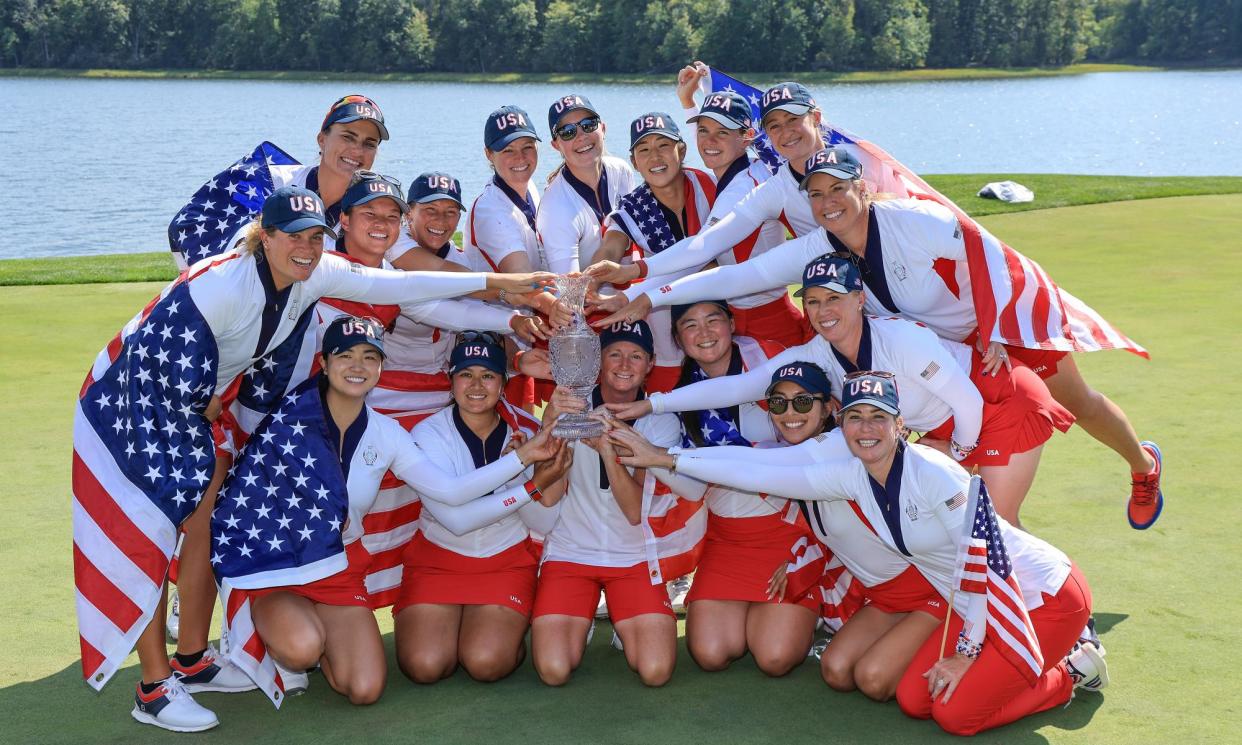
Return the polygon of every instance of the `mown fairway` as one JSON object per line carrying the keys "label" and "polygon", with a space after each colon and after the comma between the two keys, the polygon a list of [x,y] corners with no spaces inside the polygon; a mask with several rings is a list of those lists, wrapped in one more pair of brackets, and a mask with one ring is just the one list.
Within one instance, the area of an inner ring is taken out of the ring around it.
{"label": "mown fairway", "polygon": [[[1026,526],[1074,556],[1091,582],[1113,682],[1103,695],[1082,694],[1064,710],[1048,712],[976,739],[1010,743],[1172,743],[1239,742],[1242,714],[1236,689],[1242,646],[1242,558],[1234,450],[1242,388],[1238,324],[1242,295],[1242,195],[1138,201],[995,216],[983,220],[997,234],[1039,261],[1059,283],[1083,298],[1152,352],[1151,363],[1120,352],[1078,358],[1086,377],[1128,411],[1141,435],[1156,440],[1166,453],[1166,513],[1147,533],[1130,530],[1123,514],[1129,479],[1123,462],[1078,430],[1053,439],[1024,512]],[[414,687],[393,670],[386,695],[377,706],[354,710],[313,676],[311,691],[275,712],[260,694],[201,696],[223,721],[218,730],[183,741],[242,742],[768,743],[948,741],[931,724],[906,720],[895,707],[829,691],[810,662],[785,679],[767,680],[745,659],[725,673],[702,674],[684,654],[672,683],[663,690],[643,690],[602,628],[571,685],[555,691],[539,684],[529,662],[507,681],[481,686],[462,674],[433,687]],[[174,735],[135,724],[128,716],[137,667],[124,668],[100,696],[79,680],[70,555],[69,480],[71,410],[82,378],[96,351],[159,288],[159,284],[0,288],[0,378],[3,502],[8,512],[0,533],[5,603],[0,604],[0,743],[133,743],[177,740]]]}

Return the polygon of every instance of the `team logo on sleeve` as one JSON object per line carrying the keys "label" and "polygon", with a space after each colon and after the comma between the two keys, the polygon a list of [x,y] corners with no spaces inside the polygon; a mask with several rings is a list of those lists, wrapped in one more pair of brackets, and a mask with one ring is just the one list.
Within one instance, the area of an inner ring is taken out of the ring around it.
{"label": "team logo on sleeve", "polygon": [[926,380],[929,380],[939,372],[940,367],[937,363],[933,361],[920,373],[920,377]]}

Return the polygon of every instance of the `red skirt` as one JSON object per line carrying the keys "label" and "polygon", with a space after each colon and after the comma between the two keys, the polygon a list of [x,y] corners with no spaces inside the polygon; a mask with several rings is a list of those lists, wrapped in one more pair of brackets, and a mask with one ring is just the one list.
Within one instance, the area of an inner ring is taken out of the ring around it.
{"label": "red skirt", "polygon": [[420,604],[475,605],[498,605],[510,608],[528,617],[533,609],[538,565],[538,552],[530,538],[489,557],[469,557],[436,545],[419,532],[409,543],[404,554],[403,580],[393,610],[394,615],[410,605]]}
{"label": "red skirt", "polygon": [[864,588],[863,592],[865,605],[874,607],[886,613],[903,613],[917,611],[923,611],[943,621],[948,609],[947,604],[938,592],[914,566],[910,566],[896,577],[873,587]]}
{"label": "red skirt", "polygon": [[801,345],[809,340],[812,334],[803,314],[787,294],[768,303],[752,308],[740,308],[731,306],[734,318],[734,335],[750,337],[761,340],[775,341],[789,347]]}
{"label": "red skirt", "polygon": [[[777,604],[781,599],[768,600],[767,586],[775,570],[790,559],[792,547],[798,539],[806,535],[805,530],[784,520],[778,515],[741,518],[722,517],[709,512],[704,548],[686,600],[687,604],[700,600],[727,600]],[[797,599],[795,603],[818,612],[821,601],[817,586]]]}
{"label": "red skirt", "polygon": [[358,606],[369,607],[370,600],[365,583],[365,579],[371,556],[363,546],[361,540],[356,540],[345,547],[348,565],[344,570],[323,579],[303,585],[293,585],[259,589],[246,591],[252,599],[277,592],[288,592],[305,597],[314,602],[333,606]]}
{"label": "red skirt", "polygon": [[[1016,362],[1010,371],[1002,366],[995,376],[982,374],[982,354],[973,349],[971,379],[984,398],[983,421],[978,446],[962,463],[962,467],[1006,465],[1014,454],[1026,452],[1040,446],[1051,437],[1053,430],[1067,431],[1075,421],[1074,415],[1053,398],[1040,377],[1027,366]],[[924,436],[930,439],[951,440],[955,420],[951,418]]]}

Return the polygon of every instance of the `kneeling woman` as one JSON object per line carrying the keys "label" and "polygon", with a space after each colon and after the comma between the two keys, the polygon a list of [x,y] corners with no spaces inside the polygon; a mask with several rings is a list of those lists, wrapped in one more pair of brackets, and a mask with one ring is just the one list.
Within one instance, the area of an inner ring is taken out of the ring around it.
{"label": "kneeling woman", "polygon": [[[394,609],[397,658],[402,671],[415,682],[433,683],[452,674],[460,662],[473,679],[492,682],[510,674],[525,657],[524,640],[534,602],[538,557],[530,529],[542,534],[550,530],[559,510],[532,503],[488,523],[461,520],[460,510],[421,493],[422,506],[418,532],[405,550],[402,588]],[[450,355],[451,405],[418,424],[411,433],[423,452],[443,468],[461,477],[498,460],[507,452],[534,435],[540,421],[502,400],[507,358],[500,338],[488,333],[469,332],[461,336]],[[571,462],[571,450],[561,443],[549,465],[518,475],[513,481],[533,484],[532,498],[564,488],[561,478]]]}
{"label": "kneeling woman", "polygon": [[[684,475],[728,481],[738,487],[821,500],[850,500],[891,547],[903,553],[954,607],[949,629],[957,632],[955,653],[942,658],[941,635],[934,634],[926,640],[901,678],[896,697],[908,716],[933,719],[948,732],[961,735],[975,734],[1066,703],[1076,686],[1098,689],[1107,679],[1102,650],[1088,642],[1069,655],[1091,611],[1091,592],[1082,574],[1063,552],[994,515],[985,489],[968,497],[970,477],[957,463],[933,449],[903,441],[896,384],[891,374],[866,371],[846,381],[840,422],[851,457],[804,466],[766,466],[753,464],[721,474],[718,459],[697,457],[693,450],[652,460],[651,466],[664,465]],[[987,566],[958,551],[967,527],[974,524],[971,540],[986,544]],[[968,581],[982,572],[987,574],[986,583]],[[964,577],[961,588],[954,593],[956,576]]]}
{"label": "kneeling woman", "polygon": [[[389,469],[427,496],[461,512],[461,521],[483,524],[502,518],[530,502],[529,490],[521,485],[494,492],[536,460],[547,460],[559,447],[547,432],[539,434],[488,466],[466,474],[446,473],[410,439],[400,425],[365,406],[364,399],[379,379],[383,358],[382,328],[373,320],[344,316],[330,323],[323,338],[322,374],[300,386],[254,434],[222,489],[212,517],[213,562],[225,592],[245,589],[254,630],[275,662],[284,669],[303,670],[320,663],[329,684],[356,704],[371,704],[381,695],[386,677],[385,654],[363,579],[369,556],[361,541],[363,519],[375,500],[383,474]],[[230,647],[244,667],[252,639],[238,637],[247,625],[230,612]],[[261,684],[256,665],[247,670]],[[344,544],[344,554],[330,549]]]}

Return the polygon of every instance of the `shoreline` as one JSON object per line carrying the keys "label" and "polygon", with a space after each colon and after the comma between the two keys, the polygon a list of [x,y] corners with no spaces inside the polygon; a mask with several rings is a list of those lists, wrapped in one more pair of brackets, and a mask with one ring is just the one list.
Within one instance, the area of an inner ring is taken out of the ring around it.
{"label": "shoreline", "polygon": [[[645,74],[641,73],[548,73],[520,72],[498,73],[404,72],[382,73],[306,71],[258,71],[203,69],[124,69],[0,68],[0,78],[126,79],[135,80],[239,80],[403,82],[484,84],[489,83],[588,83],[629,85],[673,83],[676,73]],[[1116,72],[1205,71],[1239,69],[1231,66],[1168,66],[1098,63],[1080,63],[1063,67],[1044,68],[1034,67],[1004,68],[969,67],[965,68],[924,68],[907,70],[835,72],[823,71],[743,73],[751,82],[770,83],[792,78],[811,84],[839,83],[844,84],[919,82],[1051,77]]]}

